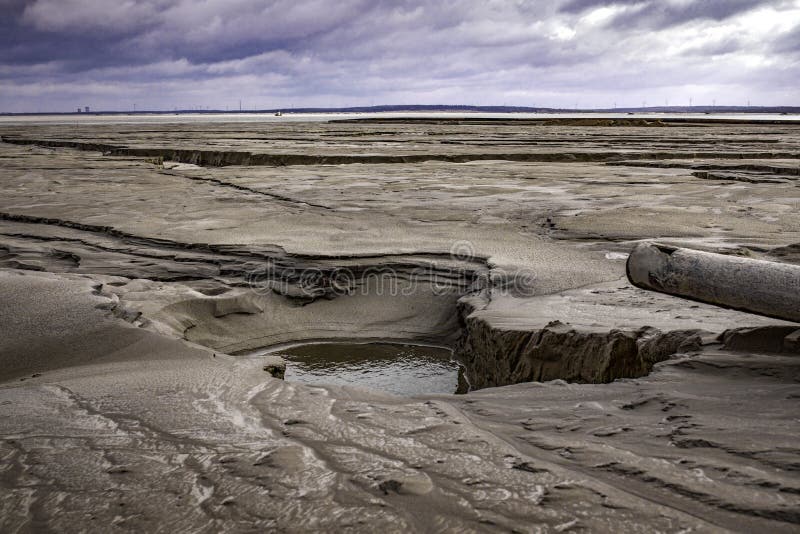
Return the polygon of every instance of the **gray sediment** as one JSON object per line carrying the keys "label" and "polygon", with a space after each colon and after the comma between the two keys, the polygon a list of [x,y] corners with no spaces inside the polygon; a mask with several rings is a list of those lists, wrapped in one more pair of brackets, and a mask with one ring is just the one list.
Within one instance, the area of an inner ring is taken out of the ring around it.
{"label": "gray sediment", "polygon": [[[503,530],[679,531],[758,530],[793,533],[800,522],[796,412],[800,324],[633,286],[626,278],[625,260],[642,240],[745,259],[800,264],[800,219],[795,204],[800,131],[794,124],[519,123],[430,121],[418,122],[307,124],[95,125],[4,125],[0,147],[0,303],[0,364],[0,453],[9,467],[0,473],[0,530],[90,530],[93,523],[145,531],[254,530],[323,531]],[[401,397],[348,385],[305,385],[279,380],[286,362],[253,349],[322,340],[330,342],[394,341],[451,347],[469,382],[467,394]]]}

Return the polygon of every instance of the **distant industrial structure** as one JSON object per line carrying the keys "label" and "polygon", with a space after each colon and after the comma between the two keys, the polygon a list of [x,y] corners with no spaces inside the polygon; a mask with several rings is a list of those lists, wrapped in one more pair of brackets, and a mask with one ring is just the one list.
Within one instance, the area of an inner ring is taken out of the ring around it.
{"label": "distant industrial structure", "polygon": [[89,113],[90,112],[90,108],[91,107],[87,106],[86,105],[84,109],[85,113]]}

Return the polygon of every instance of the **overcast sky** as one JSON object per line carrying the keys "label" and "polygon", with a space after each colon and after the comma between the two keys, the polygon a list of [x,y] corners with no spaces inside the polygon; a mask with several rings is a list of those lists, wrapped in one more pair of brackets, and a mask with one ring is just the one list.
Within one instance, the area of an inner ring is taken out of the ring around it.
{"label": "overcast sky", "polygon": [[443,0],[439,1],[339,0],[0,0],[0,112],[41,111],[72,111],[79,106],[106,109],[238,108],[240,99],[245,109],[384,104],[451,104],[592,107],[689,104],[746,105],[800,105],[800,0],[621,0],[614,2],[595,0]]}

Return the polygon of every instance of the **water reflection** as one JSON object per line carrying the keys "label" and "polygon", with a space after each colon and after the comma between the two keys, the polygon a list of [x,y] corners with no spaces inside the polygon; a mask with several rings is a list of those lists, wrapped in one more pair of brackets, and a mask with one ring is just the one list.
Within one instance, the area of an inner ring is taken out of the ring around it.
{"label": "water reflection", "polygon": [[344,385],[373,389],[404,396],[441,393],[454,393],[457,389],[459,365],[451,359],[451,353],[448,349],[411,345],[377,343],[361,344],[323,343],[298,346],[279,351],[280,355],[287,360],[285,380],[313,384],[325,384]]}

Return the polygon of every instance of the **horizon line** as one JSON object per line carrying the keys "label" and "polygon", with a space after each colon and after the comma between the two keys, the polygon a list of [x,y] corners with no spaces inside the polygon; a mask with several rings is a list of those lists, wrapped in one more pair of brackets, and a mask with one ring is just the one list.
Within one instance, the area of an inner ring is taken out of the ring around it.
{"label": "horizon line", "polygon": [[268,113],[291,113],[360,112],[447,111],[469,111],[507,113],[529,112],[562,113],[667,112],[715,112],[762,113],[766,112],[777,113],[800,113],[800,106],[792,105],[771,105],[765,106],[741,105],[702,105],[680,106],[673,105],[651,106],[637,106],[601,108],[565,108],[498,105],[491,106],[479,105],[441,104],[386,104],[384,105],[328,107],[314,107],[316,106],[281,108],[224,109],[193,109],[189,108],[128,110],[112,109],[92,110],[90,106],[88,110],[84,107],[75,111],[44,111],[0,112],[2,116],[46,115],[91,115],[114,114],[136,115],[142,114],[223,114]]}

